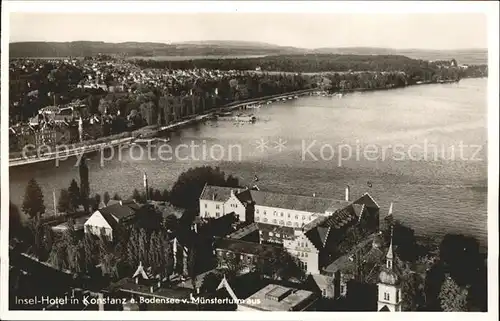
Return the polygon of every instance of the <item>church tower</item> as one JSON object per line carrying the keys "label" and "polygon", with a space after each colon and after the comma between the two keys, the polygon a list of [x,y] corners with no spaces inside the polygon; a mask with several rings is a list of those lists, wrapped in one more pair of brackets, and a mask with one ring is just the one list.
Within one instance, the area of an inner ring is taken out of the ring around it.
{"label": "church tower", "polygon": [[391,229],[391,236],[390,245],[386,257],[386,263],[379,275],[378,292],[378,311],[395,312],[401,312],[401,303],[402,299],[401,294],[401,287],[400,278],[397,272],[397,266],[395,266],[395,258],[393,250],[393,232]]}

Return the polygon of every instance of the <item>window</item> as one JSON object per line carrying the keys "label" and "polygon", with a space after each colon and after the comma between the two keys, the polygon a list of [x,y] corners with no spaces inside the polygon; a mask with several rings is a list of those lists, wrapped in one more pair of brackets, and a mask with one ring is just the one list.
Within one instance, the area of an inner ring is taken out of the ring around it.
{"label": "window", "polygon": [[298,215],[295,215],[295,219],[298,219]]}
{"label": "window", "polygon": [[387,260],[387,268],[390,269],[392,268],[392,262],[389,260]]}
{"label": "window", "polygon": [[264,215],[266,215],[266,211],[264,210],[263,214],[264,212]]}
{"label": "window", "polygon": [[291,217],[290,213],[287,213],[287,217],[290,218]]}
{"label": "window", "polygon": [[280,225],[284,225],[284,221],[282,220],[280,220],[279,223]]}
{"label": "window", "polygon": [[209,212],[207,211],[205,211],[205,216],[209,216]]}
{"label": "window", "polygon": [[256,222],[260,221],[260,218],[259,217],[255,217],[255,221],[258,221]]}
{"label": "window", "polygon": [[303,214],[302,219],[303,220],[305,220],[305,216]]}
{"label": "window", "polygon": [[293,225],[292,224],[292,222],[288,221],[287,221],[286,225],[289,226]]}
{"label": "window", "polygon": [[308,253],[307,252],[304,253],[306,258],[307,256],[308,258]]}
{"label": "window", "polygon": [[269,236],[273,236],[273,232],[269,232]]}
{"label": "window", "polygon": [[216,209],[220,209],[220,205],[216,205]]}
{"label": "window", "polygon": [[344,295],[345,295],[346,291],[346,286],[343,284],[341,284],[340,289],[341,294]]}
{"label": "window", "polygon": [[274,218],[272,222],[275,224],[276,224],[277,220],[275,219]]}
{"label": "window", "polygon": [[294,222],[294,226],[297,227],[298,227],[298,223],[296,222]]}
{"label": "window", "polygon": [[220,214],[219,212],[216,212],[216,216],[217,218],[221,215]]}
{"label": "window", "polygon": [[281,211],[281,217],[285,216],[284,215],[283,211],[282,213]]}
{"label": "window", "polygon": [[276,233],[276,237],[280,237],[280,234],[278,233]]}
{"label": "window", "polygon": [[390,297],[389,293],[385,292],[384,295],[384,299],[385,301],[389,301],[390,299]]}
{"label": "window", "polygon": [[323,289],[322,292],[323,297],[326,297],[327,296],[327,292],[326,289]]}
{"label": "window", "polygon": [[263,222],[267,222],[269,220],[267,218],[263,218]]}
{"label": "window", "polygon": [[256,210],[256,214],[259,214],[259,210],[257,208]]}
{"label": "window", "polygon": [[399,293],[400,294],[398,289],[396,292],[396,302],[399,302],[399,295],[400,297]]}
{"label": "window", "polygon": [[207,208],[207,203],[206,204],[205,202],[204,207]]}

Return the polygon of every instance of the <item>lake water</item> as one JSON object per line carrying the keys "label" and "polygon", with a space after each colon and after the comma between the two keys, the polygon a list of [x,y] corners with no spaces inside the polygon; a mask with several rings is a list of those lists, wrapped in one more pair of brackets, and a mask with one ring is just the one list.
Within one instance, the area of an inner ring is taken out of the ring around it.
{"label": "lake water", "polygon": [[[475,236],[485,245],[487,237],[487,79],[466,79],[457,84],[426,85],[385,91],[352,94],[339,98],[317,97],[311,96],[265,106],[251,111],[259,118],[255,124],[236,124],[231,121],[208,122],[172,133],[169,145],[173,148],[180,146],[179,153],[170,159],[163,148],[162,160],[152,160],[140,155],[137,149],[122,151],[122,160],[105,161],[101,168],[100,154],[91,155],[89,160],[91,193],[117,192],[122,196],[129,196],[134,188],[142,189],[142,173],[147,171],[150,186],[154,188],[170,188],[180,173],[191,167],[205,165],[219,166],[225,172],[239,177],[242,184],[252,184],[255,175],[259,177],[258,186],[265,190],[343,199],[346,184],[350,186],[353,199],[368,191],[381,206],[381,216],[386,214],[390,204],[394,202],[394,215],[421,234],[441,235],[448,232],[457,232]],[[54,167],[54,162],[11,168],[10,175],[12,200],[20,205],[27,181],[34,176],[42,186],[48,211],[52,211],[52,191],[68,186],[71,179],[78,178],[78,170],[73,159]],[[205,146],[206,154],[203,160],[203,148],[189,148],[180,144],[196,144]],[[158,150],[152,149],[151,157],[158,158]],[[219,161],[222,148],[226,154]],[[268,143],[263,146],[257,143],[261,140]]]}

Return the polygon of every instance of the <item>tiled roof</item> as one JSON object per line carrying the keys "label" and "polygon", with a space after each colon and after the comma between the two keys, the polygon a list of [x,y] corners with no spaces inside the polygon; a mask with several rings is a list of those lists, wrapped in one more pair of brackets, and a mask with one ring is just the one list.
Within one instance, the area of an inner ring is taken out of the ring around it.
{"label": "tiled roof", "polygon": [[243,194],[242,195],[243,200],[248,198],[247,193],[242,193],[246,190],[242,188],[224,187],[218,186],[206,185],[203,190],[200,196],[200,199],[205,200],[211,200],[221,202],[227,201],[230,197],[232,190],[239,199],[239,194]]}
{"label": "tiled roof", "polygon": [[356,204],[363,204],[367,207],[380,208],[379,206],[374,200],[368,193],[365,193],[365,194],[355,201],[353,202]]}
{"label": "tiled roof", "polygon": [[[375,235],[372,234],[355,246],[354,246],[350,252],[338,258],[330,264],[323,269],[325,271],[330,273],[334,273],[341,270],[351,270],[354,264],[350,258],[356,250],[365,250],[368,246],[371,248]],[[376,250],[371,254],[371,250],[367,249],[363,256],[369,253],[372,259],[376,257]],[[376,249],[379,251],[381,250]]]}
{"label": "tiled roof", "polygon": [[363,206],[353,204],[335,212],[329,216],[325,216],[319,217],[314,220],[308,224],[304,226],[304,233],[313,244],[318,250],[322,249],[325,245],[329,234],[331,229],[338,229],[358,219],[358,217],[356,214],[356,207],[359,211],[359,207]]}
{"label": "tiled roof", "polygon": [[129,216],[134,215],[139,208],[140,207],[136,204],[124,204],[122,205],[118,203],[106,207],[98,210],[103,214],[103,215],[110,214],[119,219],[119,220]]}
{"label": "tiled roof", "polygon": [[249,234],[257,231],[258,229],[258,224],[256,223],[252,223],[240,229],[239,229],[227,236],[227,238],[236,239],[240,239]]}
{"label": "tiled roof", "polygon": [[262,231],[261,238],[261,239],[265,241],[269,238],[269,232],[271,232],[274,234],[278,233],[284,237],[282,238],[289,239],[293,239],[295,236],[294,228],[291,227],[272,225],[273,224],[257,223],[259,231]]}
{"label": "tiled roof", "polygon": [[358,218],[358,217],[355,210],[353,206],[351,205],[337,211],[328,217],[328,219],[324,221],[321,225],[331,227],[335,229],[338,229]]}
{"label": "tiled roof", "polygon": [[134,279],[130,278],[125,278],[111,285],[110,288],[119,289],[123,291],[136,293],[140,293],[145,296],[148,296],[162,298],[178,298],[180,299],[185,298],[189,298],[191,290],[184,288],[179,287],[175,288],[171,287],[163,287],[159,288],[152,292],[150,291],[150,287],[140,284],[136,284]]}
{"label": "tiled roof", "polygon": [[276,193],[264,191],[251,190],[250,192],[255,203],[257,205],[279,208],[292,209],[299,211],[304,211],[314,213],[323,213],[325,212],[334,205],[339,202],[338,200],[309,196]]}
{"label": "tiled roof", "polygon": [[278,246],[267,244],[261,244],[233,239],[220,239],[215,242],[215,248],[218,249],[228,250],[235,253],[244,254],[250,254],[258,256],[270,251],[273,251],[280,248]]}

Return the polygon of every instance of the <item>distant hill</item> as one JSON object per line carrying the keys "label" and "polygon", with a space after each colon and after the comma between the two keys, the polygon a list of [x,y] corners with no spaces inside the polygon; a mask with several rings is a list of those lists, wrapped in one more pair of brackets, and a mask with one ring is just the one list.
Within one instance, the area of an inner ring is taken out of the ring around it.
{"label": "distant hill", "polygon": [[191,41],[167,44],[163,43],[141,42],[132,42],[114,43],[87,41],[65,42],[19,42],[9,44],[10,58],[35,57],[74,57],[93,56],[99,54],[124,54],[128,56],[151,57],[177,57],[177,61],[181,57],[217,58],[228,56],[237,57],[264,55],[275,55],[308,54],[314,53],[321,54],[345,54],[368,55],[403,55],[411,58],[427,60],[448,60],[454,57],[460,64],[487,64],[487,49],[470,49],[449,51],[410,49],[394,49],[363,47],[307,49],[287,46],[281,46],[260,42],[209,40],[211,41]]}
{"label": "distant hill", "polygon": [[447,50],[436,50],[414,49],[394,49],[384,48],[362,47],[349,47],[345,48],[320,48],[312,50],[312,52],[320,54],[345,54],[368,55],[402,55],[410,58],[434,61],[435,60],[449,60],[453,58],[457,60],[461,64],[487,64],[488,58],[488,53],[487,49],[469,49]]}

